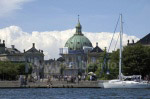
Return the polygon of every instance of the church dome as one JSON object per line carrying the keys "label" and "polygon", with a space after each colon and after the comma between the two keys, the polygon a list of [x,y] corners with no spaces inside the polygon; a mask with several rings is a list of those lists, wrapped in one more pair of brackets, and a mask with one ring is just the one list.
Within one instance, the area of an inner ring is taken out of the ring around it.
{"label": "church dome", "polygon": [[70,51],[71,50],[83,50],[83,46],[92,47],[92,44],[88,38],[83,35],[85,34],[82,34],[82,27],[78,19],[78,23],[76,27],[76,33],[70,38],[68,40],[65,45],[65,47],[68,47]]}

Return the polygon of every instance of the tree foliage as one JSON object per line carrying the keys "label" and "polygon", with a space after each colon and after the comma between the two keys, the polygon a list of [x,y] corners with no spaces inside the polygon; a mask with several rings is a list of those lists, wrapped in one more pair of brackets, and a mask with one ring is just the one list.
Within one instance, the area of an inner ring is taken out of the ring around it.
{"label": "tree foliage", "polygon": [[[0,79],[3,80],[14,80],[18,79],[19,75],[25,75],[26,74],[25,71],[25,63],[14,63],[7,61],[0,61]],[[31,65],[29,65],[29,73],[28,71],[29,75],[32,71]]]}
{"label": "tree foliage", "polygon": [[89,64],[88,67],[88,72],[96,72],[96,71],[98,68],[98,64],[94,63],[93,64]]}
{"label": "tree foliage", "polygon": [[[93,72],[97,75],[98,79],[106,80],[107,79],[113,79],[117,77],[118,75],[118,68],[114,67],[116,66],[116,64],[112,64],[114,63],[110,61],[111,57],[110,58],[111,54],[106,52],[106,48],[105,51],[102,53],[100,53],[101,58],[100,56],[99,61],[99,63],[95,63],[91,64],[88,65],[88,72]],[[117,54],[114,54],[113,57],[119,57],[115,55]]]}
{"label": "tree foliage", "polygon": [[140,44],[136,44],[135,46],[128,46],[124,48],[123,55],[123,61],[124,71],[122,71],[128,75],[135,75],[133,74],[145,76],[149,74],[150,74],[150,67],[149,69],[150,63],[150,48],[146,46],[144,46]]}
{"label": "tree foliage", "polygon": [[[150,63],[150,47],[141,45],[142,44],[136,44],[132,46],[125,46],[123,50],[123,56],[122,71],[124,75],[142,75],[142,77],[143,77],[150,74],[150,67],[149,69]],[[113,52],[111,57],[111,61],[116,63],[118,67],[119,65],[119,50],[118,50],[114,52]]]}
{"label": "tree foliage", "polygon": [[[134,44],[136,45],[129,46],[125,46],[123,49],[122,66],[122,73],[127,76],[130,75],[142,75],[142,77],[145,77],[146,75],[150,75],[150,47],[148,46],[144,46],[140,44]],[[89,64],[88,69],[89,73],[91,71],[95,73],[100,79],[113,79],[118,77],[119,73],[119,49],[116,51],[114,51],[106,57],[107,54],[104,51],[103,55],[101,52],[102,58],[99,59],[99,63],[95,64]],[[107,60],[106,65],[104,59],[106,58]],[[107,74],[107,72],[109,69],[109,74]]]}

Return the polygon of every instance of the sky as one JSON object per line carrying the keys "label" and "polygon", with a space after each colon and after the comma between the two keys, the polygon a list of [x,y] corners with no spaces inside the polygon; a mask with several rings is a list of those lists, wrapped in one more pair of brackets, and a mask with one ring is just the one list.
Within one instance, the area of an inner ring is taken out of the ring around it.
{"label": "sky", "polygon": [[[80,21],[82,25],[84,34],[89,38],[94,46],[96,42],[99,42],[99,47],[103,48],[109,45],[111,37],[118,19],[120,13],[124,14],[123,15],[124,28],[125,40],[124,45],[128,39],[135,39],[135,41],[141,38],[150,33],[150,27],[149,29],[150,19],[150,0],[0,0],[0,7],[1,5],[0,14],[0,39],[5,39],[8,47],[13,44],[21,50],[31,48],[33,41],[37,44],[37,48],[45,50],[46,59],[51,58],[57,58],[59,53],[58,51],[60,47],[63,47],[68,38],[74,34],[74,29],[77,22],[78,15],[80,15]],[[54,55],[52,48],[53,49],[57,50]],[[42,48],[40,44],[43,44]],[[96,37],[98,39],[93,39]],[[102,36],[98,37],[95,36]],[[60,36],[61,33],[61,38]]]}

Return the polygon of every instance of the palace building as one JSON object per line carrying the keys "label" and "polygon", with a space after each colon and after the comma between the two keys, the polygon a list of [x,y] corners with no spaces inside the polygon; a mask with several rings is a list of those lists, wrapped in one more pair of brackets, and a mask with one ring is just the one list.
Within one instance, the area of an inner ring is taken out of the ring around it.
{"label": "palace building", "polygon": [[90,64],[95,63],[99,63],[99,61],[102,57],[103,59],[102,53],[104,53],[104,52],[98,45],[98,43],[96,43],[96,47],[94,48],[89,52],[88,53],[88,59],[87,63]]}
{"label": "palace building", "polygon": [[40,78],[43,78],[44,76],[44,57],[43,50],[38,50],[35,48],[35,44],[34,42],[32,46],[29,50],[25,51],[24,49],[24,57],[26,62],[32,64],[32,76],[38,78],[36,79]]}
{"label": "palace building", "polygon": [[25,60],[23,52],[22,54],[18,49],[17,50],[13,44],[11,48],[7,48],[5,45],[5,43],[4,39],[2,43],[0,39],[0,61],[5,61],[18,62],[24,62]]}
{"label": "palace building", "polygon": [[[28,68],[28,65],[31,64],[32,64],[32,76],[38,79],[38,78],[42,78],[44,75],[44,57],[43,50],[38,50],[35,48],[35,44],[33,43],[32,49],[31,47],[29,50],[22,52],[15,48],[15,47],[13,44],[11,48],[7,48],[5,45],[5,43],[4,39],[2,43],[0,39],[0,61],[8,61],[16,63],[20,63],[21,62],[26,64],[26,68]],[[28,72],[27,70],[26,72]]]}
{"label": "palace building", "polygon": [[87,67],[87,53],[93,49],[93,47],[91,41],[85,36],[84,35],[82,32],[82,27],[79,20],[78,21],[78,22],[76,26],[76,31],[74,35],[68,39],[64,47],[65,48],[60,48],[60,54],[65,60],[66,67],[67,69],[65,70],[64,75],[76,75],[82,72],[83,73],[84,73]]}

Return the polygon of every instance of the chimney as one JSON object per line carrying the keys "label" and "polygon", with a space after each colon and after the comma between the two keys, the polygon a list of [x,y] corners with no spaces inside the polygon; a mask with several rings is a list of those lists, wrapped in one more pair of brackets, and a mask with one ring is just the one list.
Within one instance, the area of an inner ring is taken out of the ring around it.
{"label": "chimney", "polygon": [[43,53],[43,50],[40,51]]}
{"label": "chimney", "polygon": [[128,46],[130,42],[128,39]]}
{"label": "chimney", "polygon": [[26,52],[24,48],[24,54]]}
{"label": "chimney", "polygon": [[3,44],[5,44],[5,40],[3,40]]}
{"label": "chimney", "polygon": [[98,42],[96,42],[96,46],[98,46]]}
{"label": "chimney", "polygon": [[33,43],[33,47],[35,47],[35,43]]}
{"label": "chimney", "polygon": [[16,48],[15,47],[15,45],[11,45],[12,49]]}
{"label": "chimney", "polygon": [[134,44],[134,40],[132,40],[133,45]]}
{"label": "chimney", "polygon": [[107,47],[105,47],[105,51],[107,51]]}

